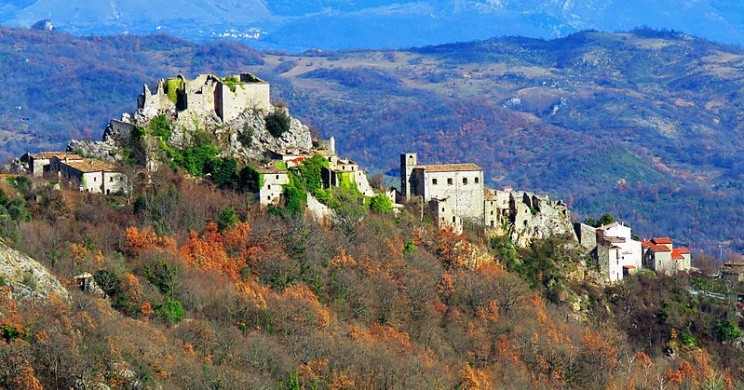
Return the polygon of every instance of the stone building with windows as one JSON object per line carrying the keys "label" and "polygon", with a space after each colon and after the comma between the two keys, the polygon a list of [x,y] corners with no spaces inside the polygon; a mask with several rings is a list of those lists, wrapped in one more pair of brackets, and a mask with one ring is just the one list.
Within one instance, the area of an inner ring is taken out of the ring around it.
{"label": "stone building with windows", "polygon": [[113,164],[93,159],[86,159],[71,161],[66,161],[55,158],[52,164],[58,171],[60,176],[66,178],[72,185],[77,187],[81,192],[100,193],[106,194],[129,193],[129,183],[127,175],[119,169]]}
{"label": "stone building with windows", "polygon": [[35,177],[41,177],[46,173],[59,171],[59,162],[79,162],[84,161],[82,157],[76,154],[69,152],[42,152],[38,153],[27,153],[21,157],[21,161],[27,164],[29,174]]}
{"label": "stone building with windows", "polygon": [[271,165],[257,169],[263,178],[263,183],[259,191],[259,203],[261,207],[278,204],[280,202],[283,191],[283,186],[289,183],[289,173]]}
{"label": "stone building with windows", "polygon": [[461,227],[463,221],[471,221],[475,223],[482,224],[484,220],[484,174],[482,168],[474,164],[418,165],[417,153],[403,153],[401,157],[401,196],[407,201],[420,200],[429,210],[434,212],[437,223],[440,227],[450,226],[456,228]]}
{"label": "stone building with windows", "polygon": [[643,249],[644,253],[643,258],[644,266],[657,272],[667,274],[672,274],[682,271],[689,271],[691,268],[691,251],[687,248],[682,247],[674,248],[672,240],[668,237],[655,238],[642,242]]}

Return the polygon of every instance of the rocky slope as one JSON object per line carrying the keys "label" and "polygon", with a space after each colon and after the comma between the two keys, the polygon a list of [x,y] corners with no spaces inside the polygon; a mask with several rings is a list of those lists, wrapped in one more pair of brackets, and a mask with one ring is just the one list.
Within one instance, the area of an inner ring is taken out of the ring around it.
{"label": "rocky slope", "polygon": [[56,277],[51,274],[47,269],[35,260],[24,254],[9,247],[4,243],[0,241],[0,280],[4,280],[6,284],[11,287],[15,296],[20,297],[28,297],[43,298],[52,295],[56,295],[63,298],[67,298],[69,293]]}

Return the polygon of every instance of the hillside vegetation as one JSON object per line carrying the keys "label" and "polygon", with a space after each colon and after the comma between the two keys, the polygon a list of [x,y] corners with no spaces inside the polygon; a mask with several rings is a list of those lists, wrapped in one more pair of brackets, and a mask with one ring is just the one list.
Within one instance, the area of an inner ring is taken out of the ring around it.
{"label": "hillside vegetation", "polygon": [[[130,197],[53,190],[52,183],[39,180],[24,186],[3,186],[6,197],[28,213],[28,218],[5,223],[4,240],[35,257],[67,284],[72,300],[53,296],[45,300],[21,299],[6,286],[0,286],[0,389],[95,388],[102,384],[111,388],[216,389],[333,389],[386,388],[390,389],[587,388],[654,389],[731,388],[742,383],[742,356],[738,350],[740,324],[732,304],[704,295],[689,295],[691,285],[704,291],[723,288],[713,280],[663,277],[647,274],[626,278],[624,285],[604,290],[573,275],[588,270],[585,259],[561,238],[552,238],[518,251],[506,241],[487,241],[473,232],[466,237],[432,229],[406,212],[397,217],[370,214],[350,225],[337,220],[324,226],[298,215],[259,212],[251,196],[202,182],[165,167],[149,181],[137,181]],[[73,286],[73,277],[83,272],[91,273],[100,290],[83,293]],[[465,261],[473,250],[489,253],[488,260],[473,265]],[[571,297],[581,297],[575,305],[568,304]],[[33,287],[33,277],[22,282]]]}
{"label": "hillside vegetation", "polygon": [[4,129],[0,136],[6,158],[27,150],[62,147],[70,137],[98,137],[107,119],[132,108],[132,99],[139,91],[139,84],[180,73],[190,76],[206,72],[225,74],[248,69],[271,82],[275,100],[287,100],[295,115],[317,126],[324,136],[337,135],[340,150],[368,168],[396,173],[399,152],[416,150],[425,162],[476,162],[485,168],[490,186],[508,185],[565,198],[582,217],[609,211],[632,225],[641,236],[670,235],[682,244],[711,253],[744,250],[742,212],[742,132],[740,115],[744,50],[676,33],[639,30],[624,34],[585,32],[552,41],[510,38],[397,51],[308,52],[301,55],[259,52],[235,43],[196,44],[160,35],[143,37],[77,38],[61,34],[3,29],[0,38],[5,43],[1,68],[6,78],[0,112]]}

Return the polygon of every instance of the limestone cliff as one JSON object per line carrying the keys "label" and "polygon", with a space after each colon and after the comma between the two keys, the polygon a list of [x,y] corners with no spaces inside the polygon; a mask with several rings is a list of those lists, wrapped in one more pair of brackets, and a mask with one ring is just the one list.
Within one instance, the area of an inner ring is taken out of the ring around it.
{"label": "limestone cliff", "polygon": [[54,294],[66,299],[70,295],[57,278],[50,273],[46,268],[32,258],[17,251],[0,242],[0,277],[6,284],[10,286],[15,296],[24,297],[44,298]]}

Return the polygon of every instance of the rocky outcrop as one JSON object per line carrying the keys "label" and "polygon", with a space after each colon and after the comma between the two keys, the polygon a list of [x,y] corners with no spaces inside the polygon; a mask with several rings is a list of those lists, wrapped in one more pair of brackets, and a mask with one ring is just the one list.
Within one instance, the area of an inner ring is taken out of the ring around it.
{"label": "rocky outcrop", "polygon": [[[279,137],[274,137],[266,128],[266,115],[262,112],[255,113],[251,110],[247,110],[236,119],[228,123],[224,123],[212,120],[203,121],[204,128],[213,135],[222,150],[221,157],[231,157],[241,160],[259,160],[265,157],[267,152],[272,152],[278,154],[293,154],[309,152],[313,146],[309,128],[295,118],[291,118],[289,130],[284,133]],[[275,108],[275,110],[287,110],[284,108]],[[180,136],[174,132],[173,138]]]}
{"label": "rocky outcrop", "polygon": [[[131,134],[138,128],[147,128],[153,119],[160,115],[165,115],[173,129],[166,143],[175,148],[189,147],[196,132],[205,131],[214,136],[215,143],[221,150],[220,157],[230,157],[245,162],[249,160],[261,160],[270,152],[276,154],[293,154],[309,152],[313,146],[309,128],[296,119],[291,117],[289,130],[278,137],[273,136],[266,128],[266,117],[279,110],[288,114],[287,108],[271,106],[268,102],[268,94],[260,100],[264,103],[256,104],[252,98],[240,99],[234,101],[220,100],[221,105],[211,101],[197,105],[196,96],[203,96],[193,91],[188,109],[178,110],[176,105],[171,102],[163,90],[163,81],[160,82],[157,94],[151,94],[146,86],[136,112],[132,114],[124,114],[120,120],[112,120],[104,132],[102,141],[96,142],[72,140],[68,145],[68,149],[86,157],[115,162],[133,158],[152,169],[159,165],[157,160],[161,158],[157,142],[151,145],[146,142],[133,145]],[[208,85],[222,85],[215,76],[204,77]],[[261,87],[268,84],[261,83],[247,83],[242,87],[238,85],[236,90],[240,91],[252,85]],[[203,76],[189,83],[199,85]],[[169,104],[154,104],[162,101]],[[234,112],[228,116],[227,111]]]}
{"label": "rocky outcrop", "polygon": [[28,256],[17,251],[0,242],[0,276],[11,288],[15,296],[19,298],[45,298],[51,295],[56,295],[66,299],[69,298],[69,294],[57,278],[50,273],[46,268],[36,261]]}

